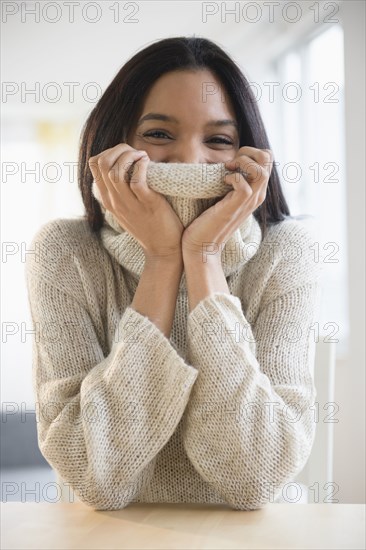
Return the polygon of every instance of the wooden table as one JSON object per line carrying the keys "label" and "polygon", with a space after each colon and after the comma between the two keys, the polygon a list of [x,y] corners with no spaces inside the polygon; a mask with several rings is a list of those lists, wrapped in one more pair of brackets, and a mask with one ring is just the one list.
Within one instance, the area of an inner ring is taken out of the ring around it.
{"label": "wooden table", "polygon": [[349,504],[268,504],[265,508],[255,511],[237,511],[224,506],[211,505],[155,504],[143,504],[133,503],[120,511],[95,511],[82,503],[32,503],[11,502],[1,504],[1,550],[16,549],[172,549],[329,549],[365,549],[365,505]]}

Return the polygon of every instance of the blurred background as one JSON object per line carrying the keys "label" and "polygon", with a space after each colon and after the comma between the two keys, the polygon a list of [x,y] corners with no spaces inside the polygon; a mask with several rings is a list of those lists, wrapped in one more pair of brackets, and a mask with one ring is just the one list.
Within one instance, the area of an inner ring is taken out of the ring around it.
{"label": "blurred background", "polygon": [[316,453],[326,459],[324,480],[333,483],[335,503],[361,503],[365,501],[364,402],[364,298],[365,68],[365,5],[364,1],[330,2],[155,2],[81,2],[2,2],[1,75],[2,176],[1,185],[2,277],[1,460],[2,500],[58,500],[53,488],[54,472],[38,451],[32,384],[32,326],[26,292],[24,266],[32,238],[41,225],[54,218],[72,218],[84,214],[77,184],[77,158],[80,133],[87,116],[122,65],[139,50],[158,39],[180,35],[205,37],[214,41],[233,57],[250,82],[260,108],[292,215],[311,215],[316,222],[317,234],[314,250],[323,259],[322,298],[314,334],[323,348],[316,364],[319,393],[320,427]]}

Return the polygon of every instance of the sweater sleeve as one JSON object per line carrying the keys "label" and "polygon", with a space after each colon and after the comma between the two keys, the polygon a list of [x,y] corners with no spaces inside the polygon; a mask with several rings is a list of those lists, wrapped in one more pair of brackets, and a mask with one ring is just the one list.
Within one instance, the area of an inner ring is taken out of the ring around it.
{"label": "sweater sleeve", "polygon": [[[312,407],[317,396],[311,372],[315,349],[315,342],[312,330],[320,288],[319,280],[310,273],[303,273],[301,284],[283,293],[277,290],[277,295],[260,311],[252,327],[246,319],[238,297],[222,292],[215,292],[200,301],[189,314],[187,330],[188,346],[188,361],[200,371],[186,411],[184,430],[184,444],[187,454],[198,473],[220,493],[223,499],[236,509],[247,510],[257,509],[276,499],[285,484],[293,480],[306,464],[314,441],[316,424]],[[277,277],[275,287],[280,289],[281,276]]]}
{"label": "sweater sleeve", "polygon": [[198,373],[194,368],[186,364],[155,324],[132,308],[127,306],[120,320],[110,353],[105,357],[88,312],[75,298],[42,277],[29,272],[26,277],[32,322],[37,335],[33,342],[33,386],[36,398],[36,411],[38,427],[38,443],[43,456],[67,484],[72,488],[79,499],[96,510],[113,510],[123,508],[136,498],[153,475],[157,455],[172,435],[185,410],[191,390]]}

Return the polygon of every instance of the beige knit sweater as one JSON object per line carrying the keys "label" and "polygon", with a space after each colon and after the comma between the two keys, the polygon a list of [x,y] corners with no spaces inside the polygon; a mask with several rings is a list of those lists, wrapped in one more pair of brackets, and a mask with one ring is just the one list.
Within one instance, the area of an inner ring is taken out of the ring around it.
{"label": "beige knit sweater", "polygon": [[[313,255],[314,234],[306,222],[291,218],[271,226],[265,238],[252,214],[227,242],[221,258],[230,293],[216,292],[206,297],[189,313],[184,272],[181,280],[171,336],[168,340],[152,321],[130,307],[143,267],[143,252],[139,243],[106,211],[106,222],[99,234],[92,234],[85,219],[54,219],[39,228],[30,245],[37,253],[27,255],[26,277],[31,315],[36,333],[33,342],[33,381],[36,405],[39,446],[42,454],[77,498],[98,511],[120,509],[132,502],[207,503],[225,504],[240,510],[257,509],[278,498],[284,485],[294,479],[308,460],[314,439],[316,425],[311,407],[316,399],[313,377],[315,343],[312,329],[320,296],[320,263]],[[232,188],[223,183],[224,165],[167,164],[150,162],[147,175],[148,186],[164,194],[185,225]],[[207,254],[214,249],[208,243]]]}

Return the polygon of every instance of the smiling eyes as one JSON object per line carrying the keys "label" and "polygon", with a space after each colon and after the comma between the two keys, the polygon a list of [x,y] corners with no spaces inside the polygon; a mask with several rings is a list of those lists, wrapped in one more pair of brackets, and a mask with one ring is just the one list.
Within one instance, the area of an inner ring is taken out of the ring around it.
{"label": "smiling eyes", "polygon": [[[157,131],[150,131],[143,134],[144,137],[152,137],[157,139],[161,139],[155,134],[157,134],[163,135],[163,140],[164,138],[169,139],[171,139],[165,132],[156,130]],[[214,137],[209,140],[209,142],[213,142],[219,144],[233,145],[233,142],[224,138],[218,137]],[[214,140],[220,140],[215,142]]]}

